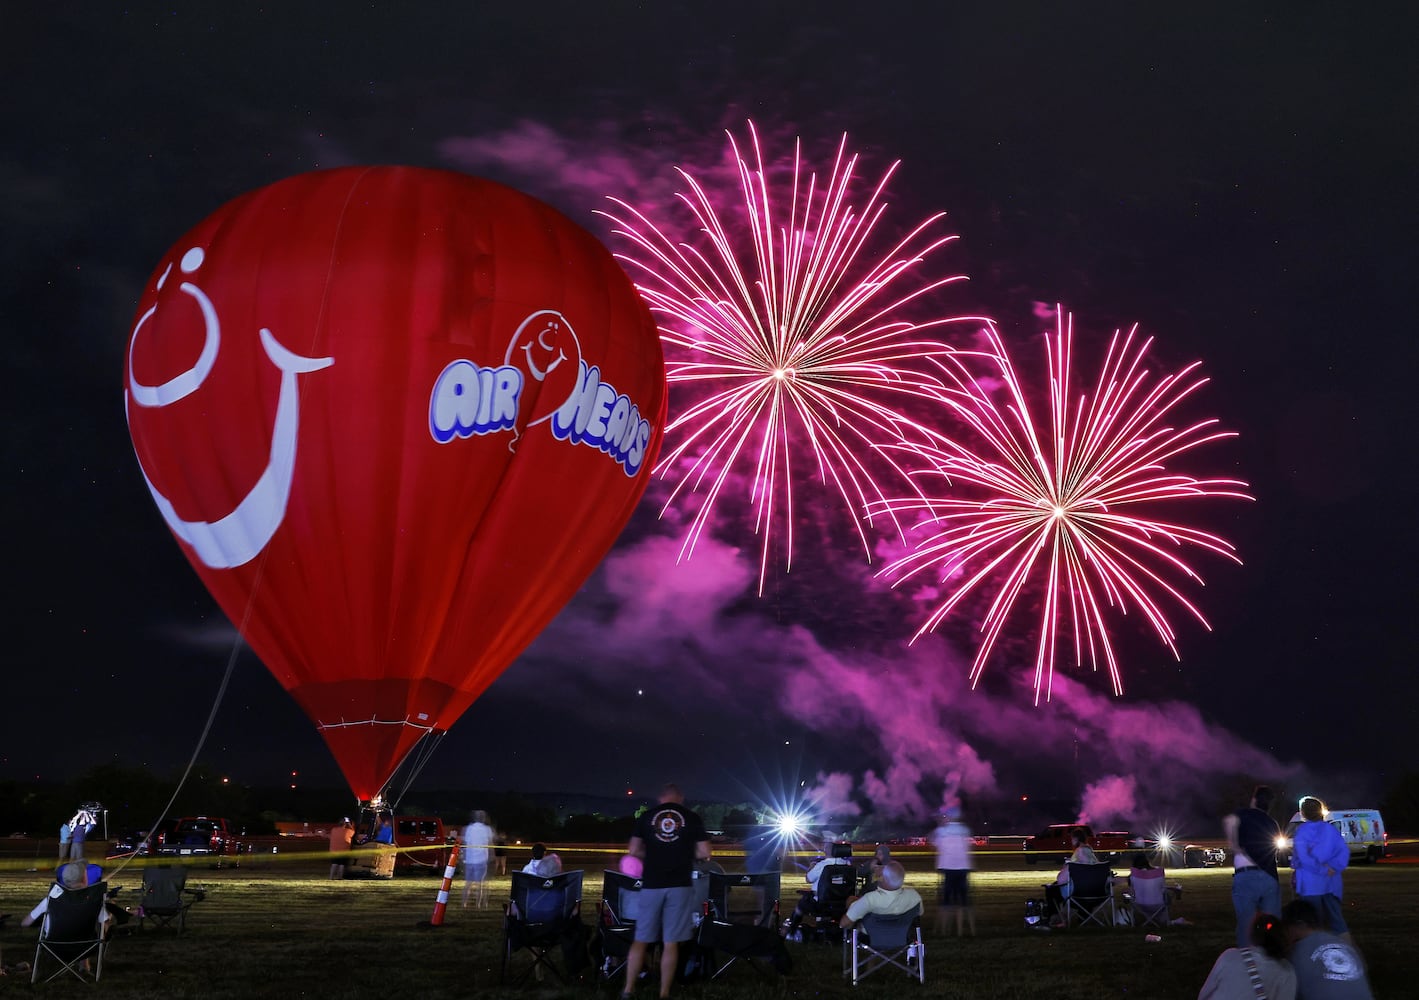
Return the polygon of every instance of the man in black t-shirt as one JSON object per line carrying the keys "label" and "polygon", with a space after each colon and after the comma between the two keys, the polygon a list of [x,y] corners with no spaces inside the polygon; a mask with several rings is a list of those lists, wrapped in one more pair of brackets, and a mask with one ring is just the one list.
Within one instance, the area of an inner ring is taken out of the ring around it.
{"label": "man in black t-shirt", "polygon": [[692,871],[695,860],[707,860],[710,856],[709,838],[701,818],[683,805],[683,796],[676,785],[667,783],[662,790],[660,803],[638,816],[629,842],[628,853],[643,860],[642,890],[638,893],[634,941],[628,955],[626,981],[622,997],[631,996],[640,974],[647,945],[658,942],[663,943],[660,972],[660,997],[667,997],[675,975],[678,959],[678,943],[692,936],[695,897],[692,885]]}
{"label": "man in black t-shirt", "polygon": [[1269,786],[1259,784],[1254,790],[1250,806],[1225,817],[1223,823],[1229,846],[1233,854],[1232,896],[1237,920],[1237,939],[1239,949],[1249,946],[1251,923],[1257,913],[1278,914],[1281,907],[1281,894],[1277,865],[1276,842],[1281,830],[1268,813],[1275,794]]}

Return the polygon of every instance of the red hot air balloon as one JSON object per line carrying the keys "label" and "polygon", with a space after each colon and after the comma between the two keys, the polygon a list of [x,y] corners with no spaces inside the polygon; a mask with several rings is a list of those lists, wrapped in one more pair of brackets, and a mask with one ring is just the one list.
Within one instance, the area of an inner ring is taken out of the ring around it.
{"label": "red hot air balloon", "polygon": [[592,236],[546,205],[507,187],[454,173],[402,167],[340,168],[290,178],[231,201],[184,236],[160,262],[144,292],[127,348],[125,405],[136,456],[158,508],[200,577],[256,653],[314,721],[360,800],[375,796],[421,736],[445,732],[575,593],[615,541],[645,487],[661,437],[667,395],[660,343],[650,314],[613,258]]}

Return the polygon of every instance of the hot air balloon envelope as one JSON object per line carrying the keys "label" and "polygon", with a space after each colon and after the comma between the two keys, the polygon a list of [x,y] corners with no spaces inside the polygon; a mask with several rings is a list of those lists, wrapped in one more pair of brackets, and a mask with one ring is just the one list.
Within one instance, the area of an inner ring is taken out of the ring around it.
{"label": "hot air balloon envelope", "polygon": [[537,200],[495,183],[448,172],[402,167],[334,169],[292,177],[233,200],[194,228],[165,255],[145,288],[129,341],[125,371],[125,409],[139,464],[159,510],[200,577],[255,652],[315,721],[358,797],[372,798],[424,733],[445,731],[575,594],[618,536],[646,484],[664,423],[665,383],[660,343],[650,314],[611,255],[589,234]]}

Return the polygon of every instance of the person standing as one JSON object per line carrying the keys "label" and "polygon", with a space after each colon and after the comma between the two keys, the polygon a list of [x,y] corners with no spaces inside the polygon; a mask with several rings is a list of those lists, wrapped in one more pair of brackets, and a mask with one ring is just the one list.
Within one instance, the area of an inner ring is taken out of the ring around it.
{"label": "person standing", "polygon": [[1305,899],[1295,899],[1283,910],[1282,919],[1291,947],[1290,960],[1296,976],[1298,1000],[1373,1000],[1373,995],[1360,954],[1353,946],[1336,935],[1321,929],[1321,919],[1312,903]]}
{"label": "person standing", "polygon": [[1279,913],[1281,908],[1281,895],[1277,865],[1276,842],[1281,830],[1268,813],[1275,794],[1268,785],[1258,785],[1254,790],[1249,807],[1224,817],[1224,829],[1233,857],[1232,899],[1237,920],[1236,936],[1238,948],[1248,948],[1252,923],[1257,913]]}
{"label": "person standing", "polygon": [[679,943],[692,935],[695,904],[692,873],[695,862],[710,859],[710,839],[700,816],[685,807],[681,789],[669,782],[662,789],[660,803],[637,816],[627,852],[643,861],[642,887],[638,897],[634,940],[628,955],[623,999],[631,997],[643,966],[648,944],[662,943],[659,997],[668,997],[676,973]]}
{"label": "person standing", "polygon": [[71,830],[69,856],[71,860],[83,861],[85,856],[85,841],[88,833],[96,823],[93,813],[87,809],[81,807],[69,823]]}
{"label": "person standing", "polygon": [[1342,834],[1324,818],[1324,808],[1320,800],[1308,795],[1300,801],[1300,812],[1305,821],[1295,831],[1292,848],[1293,888],[1297,896],[1312,903],[1327,929],[1353,944],[1342,910],[1343,885],[1341,872],[1348,866],[1350,850]]}
{"label": "person standing", "polygon": [[940,897],[936,923],[938,932],[942,934],[946,930],[950,917],[954,912],[957,936],[963,936],[963,924],[968,922],[971,935],[975,935],[974,913],[969,900],[969,876],[973,866],[971,854],[973,845],[969,829],[961,820],[961,808],[952,805],[941,815],[944,822],[933,831],[932,838],[937,851],[937,865],[940,881]]}
{"label": "person standing", "polygon": [[471,895],[480,909],[487,905],[487,888],[486,883],[491,846],[494,835],[483,810],[474,810],[470,815],[470,821],[463,829],[461,838],[462,842],[465,885],[463,896],[463,907],[468,908]]}
{"label": "person standing", "polygon": [[331,865],[329,879],[340,880],[344,878],[354,837],[354,826],[347,816],[340,824],[332,826],[329,838],[329,848],[331,856]]}
{"label": "person standing", "polygon": [[71,835],[72,831],[69,822],[65,821],[61,825],[59,829],[59,839],[58,860],[62,863],[67,859],[70,851]]}

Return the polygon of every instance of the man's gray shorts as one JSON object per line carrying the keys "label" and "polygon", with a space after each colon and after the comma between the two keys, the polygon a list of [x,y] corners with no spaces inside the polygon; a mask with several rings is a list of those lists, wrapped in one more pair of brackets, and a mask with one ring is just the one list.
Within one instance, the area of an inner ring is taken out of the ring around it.
{"label": "man's gray shorts", "polygon": [[637,893],[636,910],[635,940],[639,942],[676,942],[688,940],[693,936],[695,900],[693,886],[666,888],[643,888]]}

